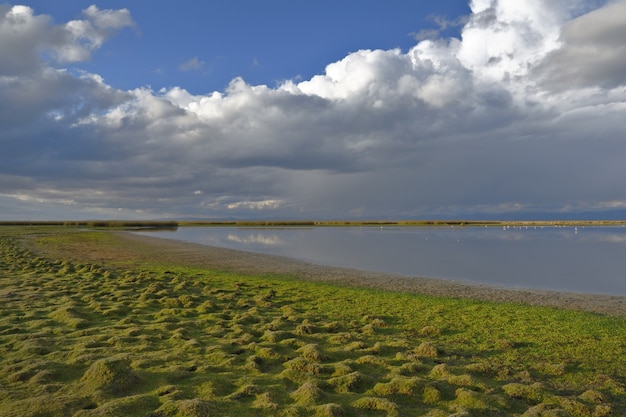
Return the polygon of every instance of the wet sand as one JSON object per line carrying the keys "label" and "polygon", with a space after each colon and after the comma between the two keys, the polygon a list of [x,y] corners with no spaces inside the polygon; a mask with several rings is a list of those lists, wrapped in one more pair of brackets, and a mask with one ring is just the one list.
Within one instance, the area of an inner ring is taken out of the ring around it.
{"label": "wet sand", "polygon": [[561,292],[527,289],[505,288],[482,285],[476,285],[449,280],[418,277],[405,277],[389,274],[311,264],[284,257],[254,253],[127,233],[118,233],[126,243],[136,248],[141,246],[144,256],[153,257],[186,265],[246,274],[273,274],[293,276],[298,279],[313,281],[321,281],[369,288],[409,292],[437,296],[475,299],[490,301],[506,302],[571,309],[626,317],[626,297],[617,296]]}

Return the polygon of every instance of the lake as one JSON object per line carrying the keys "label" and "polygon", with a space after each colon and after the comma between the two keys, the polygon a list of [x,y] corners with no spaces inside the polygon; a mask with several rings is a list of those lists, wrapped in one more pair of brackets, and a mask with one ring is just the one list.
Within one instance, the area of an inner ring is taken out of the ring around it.
{"label": "lake", "polygon": [[246,251],[278,255],[322,265],[345,267],[410,276],[421,276],[508,287],[541,289],[626,296],[626,228],[622,227],[463,227],[319,227],[301,228],[295,227],[269,228],[221,227],[182,227],[175,231],[139,232],[142,234]]}

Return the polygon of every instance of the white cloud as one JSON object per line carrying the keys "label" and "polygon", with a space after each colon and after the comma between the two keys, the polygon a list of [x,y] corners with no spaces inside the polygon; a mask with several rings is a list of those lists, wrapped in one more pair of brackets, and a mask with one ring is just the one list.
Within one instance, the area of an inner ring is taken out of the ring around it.
{"label": "white cloud", "polygon": [[182,71],[192,71],[197,70],[202,68],[205,64],[204,62],[198,59],[198,57],[194,57],[184,62],[179,65],[179,69]]}
{"label": "white cloud", "polygon": [[42,64],[41,57],[47,55],[60,63],[83,61],[89,59],[91,52],[101,47],[104,42],[118,30],[127,27],[134,26],[133,21],[128,10],[100,10],[94,5],[83,11],[86,19],[80,20],[72,20],[63,25],[55,26],[49,17],[43,15],[35,16],[32,8],[25,6],[0,5],[0,56],[6,57],[0,61],[0,75],[15,75],[28,73],[39,69]]}
{"label": "white cloud", "polygon": [[563,44],[551,53],[539,68],[540,73],[546,77],[545,83],[547,88],[573,89],[596,86],[609,88],[624,85],[626,81],[626,18],[626,0],[611,1],[606,7],[588,13],[568,22],[563,26],[560,40]]}
{"label": "white cloud", "polygon": [[284,203],[280,200],[269,199],[271,200],[255,201],[241,201],[233,203],[229,203],[227,206],[228,209],[233,210],[241,209],[258,210],[275,210],[281,207],[281,205]]}
{"label": "white cloud", "polygon": [[105,40],[117,31],[125,27],[133,27],[134,23],[127,9],[113,10],[99,10],[94,4],[83,11],[83,15],[87,18],[83,20],[73,20],[69,22],[55,31],[56,42],[51,46],[57,60],[61,62],[69,62],[84,61],[89,59],[91,52],[101,47]]}
{"label": "white cloud", "polygon": [[110,9],[104,10],[100,10],[96,5],[92,5],[83,11],[83,13],[93,24],[98,31],[100,31],[100,37],[104,34],[110,35],[116,31],[128,27],[135,26],[135,23],[132,18],[128,9],[122,9],[114,10]]}
{"label": "white cloud", "polygon": [[383,51],[379,50],[362,50],[351,54],[342,60],[328,65],[324,75],[318,75],[309,80],[301,82],[296,87],[303,93],[329,99],[347,99],[355,97],[382,95],[387,92],[394,93],[394,84],[400,76],[411,64],[409,59],[398,50]]}
{"label": "white cloud", "polygon": [[39,66],[39,53],[45,48],[50,31],[51,21],[48,16],[34,16],[31,8],[24,6],[18,6],[0,5],[0,56],[4,57],[0,61],[0,76],[14,76],[26,73],[31,71]]}
{"label": "white cloud", "polygon": [[[60,62],[84,59],[117,30],[134,24],[127,11],[100,11],[94,6],[84,11],[85,19],[54,27],[47,16],[35,16],[31,9],[0,6],[0,56],[15,51],[14,61],[0,60],[0,140],[4,149],[0,159],[0,189],[5,196],[24,196],[46,204],[68,202],[80,213],[115,213],[149,216],[173,215],[214,216],[248,215],[345,217],[354,213],[374,217],[461,213],[473,210],[490,213],[506,210],[616,207],[613,202],[626,201],[621,181],[626,175],[623,115],[626,105],[623,53],[611,55],[608,51],[621,51],[626,22],[622,19],[625,0],[617,1],[589,13],[590,3],[564,1],[475,0],[460,39],[420,41],[411,50],[359,50],[327,66],[324,73],[303,81],[288,80],[276,88],[250,84],[236,77],[225,90],[195,95],[179,86],[154,92],[146,87],[124,92],[108,87],[99,76],[51,68],[54,63],[41,59],[41,51],[52,51]],[[187,63],[190,70],[202,64],[196,57]]]}
{"label": "white cloud", "polygon": [[538,63],[546,53],[557,48],[560,26],[565,18],[563,10],[555,7],[553,2],[537,0],[520,1],[505,0],[501,1],[475,1],[470,5],[474,13],[462,32],[462,42],[458,56],[463,65],[472,71],[477,79],[486,82],[519,82],[519,77],[524,77],[530,68]]}

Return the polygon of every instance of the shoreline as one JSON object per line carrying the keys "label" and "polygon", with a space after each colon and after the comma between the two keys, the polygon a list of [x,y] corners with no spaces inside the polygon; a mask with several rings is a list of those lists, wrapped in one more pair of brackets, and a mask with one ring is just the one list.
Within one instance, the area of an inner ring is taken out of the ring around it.
{"label": "shoreline", "polygon": [[179,263],[184,265],[251,275],[267,274],[288,275],[302,280],[316,281],[374,289],[397,291],[443,297],[461,298],[559,308],[626,317],[626,297],[620,296],[514,288],[509,288],[467,283],[442,279],[421,277],[407,277],[391,274],[365,271],[354,269],[319,265],[280,256],[248,252],[162,238],[134,234],[129,232],[114,232],[128,244],[143,247],[141,254],[150,258],[156,256],[165,261]]}

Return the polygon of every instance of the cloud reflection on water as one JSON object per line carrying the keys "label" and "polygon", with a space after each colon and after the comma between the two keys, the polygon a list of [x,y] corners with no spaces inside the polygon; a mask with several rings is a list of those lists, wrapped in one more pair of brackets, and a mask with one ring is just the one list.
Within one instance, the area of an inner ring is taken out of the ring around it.
{"label": "cloud reflection on water", "polygon": [[252,233],[248,235],[228,234],[227,239],[228,241],[246,245],[252,244],[256,245],[269,246],[277,246],[284,245],[284,241],[274,234],[266,234],[262,232],[260,233],[252,234]]}
{"label": "cloud reflection on water", "polygon": [[307,229],[287,228],[254,230],[232,227],[179,228],[177,232],[164,234],[165,237],[209,245],[283,256],[318,264],[353,268],[411,276],[425,276],[492,285],[618,295],[626,295],[626,258],[625,254],[626,228],[610,227],[514,228],[478,227],[323,227]]}

